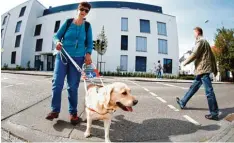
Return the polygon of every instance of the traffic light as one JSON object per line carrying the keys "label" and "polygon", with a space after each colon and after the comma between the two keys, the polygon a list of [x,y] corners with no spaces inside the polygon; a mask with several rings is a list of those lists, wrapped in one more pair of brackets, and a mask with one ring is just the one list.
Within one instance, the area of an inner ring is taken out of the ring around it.
{"label": "traffic light", "polygon": [[97,41],[96,39],[96,41],[99,46],[100,41],[99,38]]}
{"label": "traffic light", "polygon": [[96,41],[93,41],[93,49],[96,50]]}
{"label": "traffic light", "polygon": [[106,49],[104,47],[105,42],[103,40],[101,43],[101,50],[102,50]]}

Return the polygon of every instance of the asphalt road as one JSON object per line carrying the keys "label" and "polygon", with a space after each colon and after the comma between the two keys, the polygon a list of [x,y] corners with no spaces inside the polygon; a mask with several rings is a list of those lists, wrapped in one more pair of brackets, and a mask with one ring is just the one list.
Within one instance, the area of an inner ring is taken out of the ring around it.
{"label": "asphalt road", "polygon": [[[115,113],[112,122],[110,133],[110,139],[114,142],[120,142],[129,141],[133,142],[142,141],[165,141],[169,142],[182,141],[205,141],[229,125],[221,120],[228,114],[234,111],[234,85],[230,84],[215,84],[214,88],[220,109],[221,121],[211,121],[204,118],[208,111],[207,99],[204,93],[204,88],[201,88],[198,93],[194,96],[188,104],[186,110],[180,110],[175,101],[175,97],[182,97],[188,89],[190,85],[189,83],[138,82],[135,81],[112,79],[105,78],[105,84],[114,82],[115,80],[127,83],[132,90],[132,92],[140,102],[134,108],[132,113],[126,112],[120,110]],[[86,139],[82,136],[86,128],[86,123],[82,123],[76,126],[72,126],[69,122],[68,105],[66,86],[64,87],[61,113],[59,119],[51,122],[44,119],[46,115],[50,111],[51,91],[51,77],[35,76],[1,73],[1,78],[1,117],[2,129],[6,130],[26,140],[35,142],[40,141],[100,141],[104,140],[103,122],[99,121],[95,121],[91,132],[93,137]],[[83,112],[84,87],[81,81],[79,91],[79,113]]]}

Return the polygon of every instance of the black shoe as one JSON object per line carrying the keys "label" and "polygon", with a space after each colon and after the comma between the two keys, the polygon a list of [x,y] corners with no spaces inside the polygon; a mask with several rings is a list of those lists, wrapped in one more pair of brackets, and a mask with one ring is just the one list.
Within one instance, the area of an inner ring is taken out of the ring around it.
{"label": "black shoe", "polygon": [[217,120],[215,121],[219,120],[218,116],[212,116],[210,113],[209,115],[205,115],[205,118],[211,120]]}
{"label": "black shoe", "polygon": [[180,108],[180,109],[184,109],[184,106],[179,98],[180,97],[176,97],[176,101],[178,104]]}

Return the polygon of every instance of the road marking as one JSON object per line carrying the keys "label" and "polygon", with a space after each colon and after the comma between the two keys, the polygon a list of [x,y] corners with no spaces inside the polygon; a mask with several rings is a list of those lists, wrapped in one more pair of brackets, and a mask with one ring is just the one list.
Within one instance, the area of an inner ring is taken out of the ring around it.
{"label": "road marking", "polygon": [[168,105],[168,107],[175,111],[179,111],[177,108],[172,105]]}
{"label": "road marking", "polygon": [[9,86],[5,86],[4,88],[12,87],[14,85],[7,85]]}
{"label": "road marking", "polygon": [[3,80],[9,79],[10,78],[6,78],[4,77],[0,79]]}
{"label": "road marking", "polygon": [[192,123],[196,125],[201,125],[199,123],[187,115],[183,115],[183,117]]}
{"label": "road marking", "polygon": [[143,87],[142,87],[145,91],[149,92],[149,90],[147,88]]}
{"label": "road marking", "polygon": [[135,82],[131,81],[129,81],[138,86],[141,86]]}
{"label": "road marking", "polygon": [[167,86],[180,88],[184,90],[188,90],[190,88],[178,86],[170,84],[161,83],[157,83],[159,84],[166,85]]}
{"label": "road marking", "polygon": [[14,85],[20,85],[25,83],[18,83]]}
{"label": "road marking", "polygon": [[153,96],[157,96],[155,93],[151,92],[149,93]]}
{"label": "road marking", "polygon": [[161,101],[161,102],[166,103],[166,102],[163,98],[159,97],[155,97]]}

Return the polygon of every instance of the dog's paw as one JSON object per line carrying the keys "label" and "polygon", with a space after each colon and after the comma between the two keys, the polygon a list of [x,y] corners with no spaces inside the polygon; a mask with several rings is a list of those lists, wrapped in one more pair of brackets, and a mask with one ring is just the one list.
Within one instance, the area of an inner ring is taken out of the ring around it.
{"label": "dog's paw", "polygon": [[91,134],[89,132],[85,132],[84,135],[85,138],[91,137]]}
{"label": "dog's paw", "polygon": [[105,143],[113,143],[109,140],[105,140]]}

